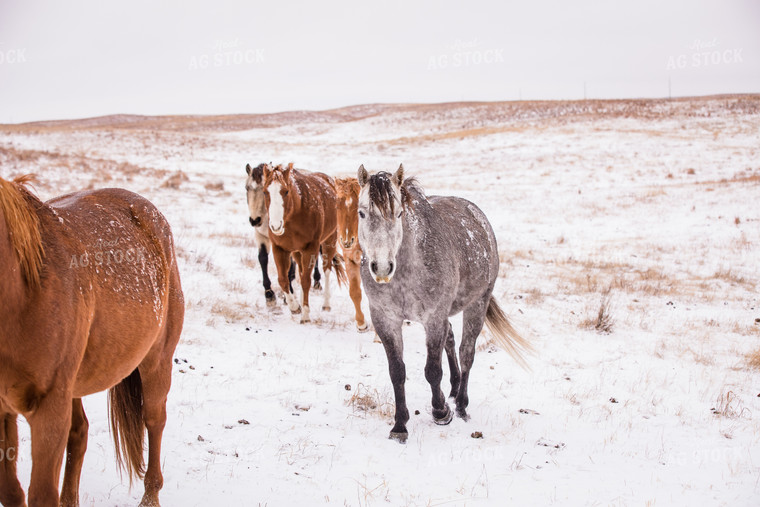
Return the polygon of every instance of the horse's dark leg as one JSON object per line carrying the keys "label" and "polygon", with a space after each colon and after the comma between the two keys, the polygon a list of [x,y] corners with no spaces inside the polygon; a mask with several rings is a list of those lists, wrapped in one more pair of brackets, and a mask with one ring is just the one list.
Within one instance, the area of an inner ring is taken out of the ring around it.
{"label": "horse's dark leg", "polygon": [[407,440],[408,436],[406,424],[410,418],[405,398],[405,388],[406,372],[403,360],[402,319],[387,318],[380,309],[376,311],[370,306],[371,316],[375,329],[383,344],[387,357],[391,382],[393,386],[396,404],[395,417],[395,423],[390,433],[389,438],[404,444]]}
{"label": "horse's dark leg", "polygon": [[290,266],[288,270],[288,277],[289,289],[291,293],[294,293],[292,282],[294,281],[296,273],[296,261],[291,258],[290,262]]}
{"label": "horse's dark leg", "polygon": [[432,393],[432,413],[436,424],[445,425],[450,423],[453,415],[446,401],[446,399],[441,389],[442,373],[442,354],[444,346],[448,336],[448,330],[450,326],[447,319],[435,319],[425,324],[426,333],[427,357],[425,369],[425,376],[430,385]]}
{"label": "horse's dark leg", "polygon": [[81,398],[75,398],[72,403],[72,418],[67,445],[66,461],[62,491],[61,496],[61,506],[79,506],[79,488],[82,466],[87,445],[89,424],[82,403]]}
{"label": "horse's dark leg", "polygon": [[316,290],[318,290],[322,289],[321,279],[321,275],[319,270],[318,263],[315,262],[313,274],[313,284],[312,288]]}
{"label": "horse's dark leg", "polygon": [[25,497],[24,492],[17,477],[16,464],[19,452],[18,445],[17,415],[5,414],[0,413],[0,504],[9,507],[19,507],[25,505]]}
{"label": "horse's dark leg", "polygon": [[461,371],[461,378],[458,392],[456,398],[456,411],[458,416],[465,420],[470,419],[465,410],[469,403],[468,393],[467,391],[468,387],[469,375],[474,359],[476,341],[484,325],[487,307],[490,294],[483,300],[479,300],[463,310],[463,333],[459,351]]}
{"label": "horse's dark leg", "polygon": [[72,398],[69,392],[59,388],[48,393],[43,397],[41,393],[37,398],[37,407],[27,419],[31,430],[32,450],[32,469],[28,495],[28,502],[30,506],[40,506],[57,507],[59,503],[59,491],[60,473],[71,423]]}
{"label": "horse's dark leg", "polygon": [[262,272],[263,284],[265,291],[266,302],[268,306],[273,306],[276,301],[275,295],[271,288],[271,281],[268,274],[268,266],[269,254],[267,244],[262,241],[259,246],[258,257],[259,262]]}
{"label": "horse's dark leg", "polygon": [[272,246],[272,253],[277,267],[278,277],[278,282],[282,291],[285,295],[285,300],[291,312],[295,314],[300,312],[300,306],[293,293],[293,290],[288,277],[292,260],[290,252],[285,250],[273,243]]}
{"label": "horse's dark leg", "polygon": [[456,397],[459,387],[461,375],[457,358],[453,331],[450,322],[448,324],[448,331],[444,347],[446,352],[450,371],[451,390],[449,396],[452,397]]}

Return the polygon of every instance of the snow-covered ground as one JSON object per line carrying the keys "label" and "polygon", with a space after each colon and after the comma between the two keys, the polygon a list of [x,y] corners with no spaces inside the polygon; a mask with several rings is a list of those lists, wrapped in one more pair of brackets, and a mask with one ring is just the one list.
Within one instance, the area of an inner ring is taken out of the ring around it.
{"label": "snow-covered ground", "polygon": [[[0,126],[0,175],[6,178],[31,171],[38,175],[37,193],[44,198],[87,187],[122,186],[141,193],[158,205],[173,225],[187,303],[185,330],[177,350],[163,451],[165,481],[163,505],[552,505],[760,505],[760,146],[760,96],[743,96],[665,101],[634,101],[368,106],[325,112],[257,116],[158,118],[120,117],[89,121]],[[405,329],[410,436],[406,446],[388,440],[394,402],[382,345],[355,331],[347,289],[336,290],[331,313],[320,312],[321,293],[314,296],[312,323],[304,326],[284,308],[272,312],[266,307],[245,204],[245,163],[286,162],[335,175],[353,175],[361,162],[370,170],[395,169],[400,162],[432,194],[456,194],[475,201],[490,217],[499,238],[502,269],[494,294],[537,350],[529,371],[521,370],[507,354],[481,341],[470,383],[470,421],[439,427],[432,422],[422,329],[416,324]],[[115,468],[103,394],[84,401],[91,425],[80,494],[84,505],[135,505],[142,494],[142,484],[130,490]],[[23,424],[19,475],[26,488],[31,466],[28,428]],[[595,329],[602,305],[608,319]]]}

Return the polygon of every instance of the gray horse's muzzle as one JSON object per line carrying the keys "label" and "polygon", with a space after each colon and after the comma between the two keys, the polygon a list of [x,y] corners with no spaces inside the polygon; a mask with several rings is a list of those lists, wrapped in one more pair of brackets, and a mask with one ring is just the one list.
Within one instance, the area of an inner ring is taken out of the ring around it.
{"label": "gray horse's muzzle", "polygon": [[372,261],[370,264],[370,271],[374,278],[376,282],[382,284],[390,282],[395,272],[395,265],[393,261],[383,263],[379,263],[376,261]]}

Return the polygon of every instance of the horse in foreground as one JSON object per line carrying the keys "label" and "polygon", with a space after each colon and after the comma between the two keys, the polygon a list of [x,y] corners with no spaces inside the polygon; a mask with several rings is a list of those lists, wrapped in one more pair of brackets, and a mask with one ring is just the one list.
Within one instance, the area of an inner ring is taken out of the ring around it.
{"label": "horse in foreground", "polygon": [[[181,333],[184,316],[184,303],[171,230],[165,218],[148,200],[122,189],[107,189],[72,193],[43,203],[27,189],[28,176],[9,181],[0,178],[0,412],[0,464],[0,502],[6,506],[25,506],[25,496],[16,474],[17,416],[23,414],[31,428],[32,468],[28,496],[29,506],[77,506],[80,475],[87,442],[88,423],[81,397],[108,389],[111,424],[118,461],[130,476],[144,478],[145,492],[140,505],[157,506],[163,482],[160,456],[162,435],[166,420],[166,402],[171,383],[172,357]],[[148,465],[145,471],[143,449],[145,428],[148,434]],[[65,450],[66,464],[60,499],[58,482]]]}
{"label": "horse in foreground", "polygon": [[[268,233],[269,227],[268,213],[263,188],[264,183],[263,179],[264,167],[268,167],[267,163],[262,163],[255,167],[246,164],[246,190],[249,213],[249,222],[254,229],[254,240],[261,269],[266,302],[268,306],[274,306],[276,302],[275,295],[271,288],[271,282],[268,272],[269,253],[271,246]],[[295,277],[295,263],[291,261],[288,273],[289,287],[289,292],[293,292],[292,283]],[[317,265],[315,266],[313,276],[315,289],[321,288],[321,276]]]}
{"label": "horse in foreground", "polygon": [[356,178],[340,178],[335,180],[338,202],[338,210],[337,215],[339,242],[343,252],[343,256],[346,262],[346,270],[349,282],[349,293],[355,308],[355,317],[357,328],[360,332],[368,331],[368,327],[361,306],[362,296],[360,268],[362,255],[358,237],[358,201],[360,188]]}
{"label": "horse in foreground", "polygon": [[[264,167],[264,191],[269,218],[269,236],[272,246],[272,251],[278,272],[278,282],[285,295],[286,303],[293,314],[301,313],[300,323],[310,322],[309,293],[311,286],[310,274],[321,250],[325,282],[323,311],[330,311],[330,273],[334,268],[339,285],[346,279],[341,257],[337,255],[337,199],[333,180],[328,175],[294,169],[292,163],[285,168],[279,165],[273,169]],[[298,267],[302,291],[302,303],[297,301],[286,277],[292,255]]]}
{"label": "horse in foreground", "polygon": [[[496,339],[515,359],[524,364],[522,352],[531,350],[530,345],[513,328],[492,294],[499,268],[499,259],[495,235],[484,213],[473,203],[457,197],[426,196],[414,179],[404,179],[403,165],[393,174],[380,172],[370,176],[362,164],[358,171],[359,193],[359,240],[365,256],[361,272],[373,324],[385,348],[396,401],[395,422],[389,437],[403,443],[408,437],[406,426],[409,416],[405,398],[406,373],[403,358],[402,327],[404,320],[420,322],[425,327],[427,351],[425,376],[432,389],[432,412],[435,424],[449,424],[453,416],[441,389],[442,371],[442,351],[446,351],[450,368],[451,386],[450,396],[455,398],[457,415],[467,421],[468,381],[474,358],[476,341],[485,323]],[[460,370],[456,355],[454,336],[449,317],[463,311],[463,331],[459,352]]]}

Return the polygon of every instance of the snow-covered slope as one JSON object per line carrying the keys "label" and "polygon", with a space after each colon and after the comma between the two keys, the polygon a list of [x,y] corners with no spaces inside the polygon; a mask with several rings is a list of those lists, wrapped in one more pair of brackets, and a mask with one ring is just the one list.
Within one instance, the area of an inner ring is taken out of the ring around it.
{"label": "snow-covered slope", "polygon": [[[317,113],[220,117],[118,117],[0,127],[0,176],[37,172],[39,196],[46,198],[83,187],[122,186],[143,194],[159,206],[174,228],[187,303],[185,330],[177,350],[164,444],[164,505],[459,505],[486,504],[757,505],[760,500],[760,295],[757,288],[760,271],[760,96],[738,96],[683,100],[367,106]],[[362,162],[369,170],[395,169],[401,161],[431,194],[456,194],[475,201],[490,217],[499,238],[502,269],[494,294],[538,352],[528,373],[482,338],[470,384],[470,421],[439,428],[431,420],[429,387],[424,379],[425,337],[417,324],[405,329],[408,403],[412,414],[406,446],[388,440],[394,404],[384,352],[371,334],[356,334],[347,289],[336,290],[331,313],[320,312],[321,294],[315,294],[313,323],[303,326],[283,307],[273,312],[266,307],[245,202],[245,163],[286,162],[336,175],[353,174]],[[143,490],[139,484],[130,492],[115,468],[103,394],[85,402],[91,426],[80,491],[83,505],[135,505]],[[24,424],[19,473],[26,487],[31,467],[29,430]]]}

